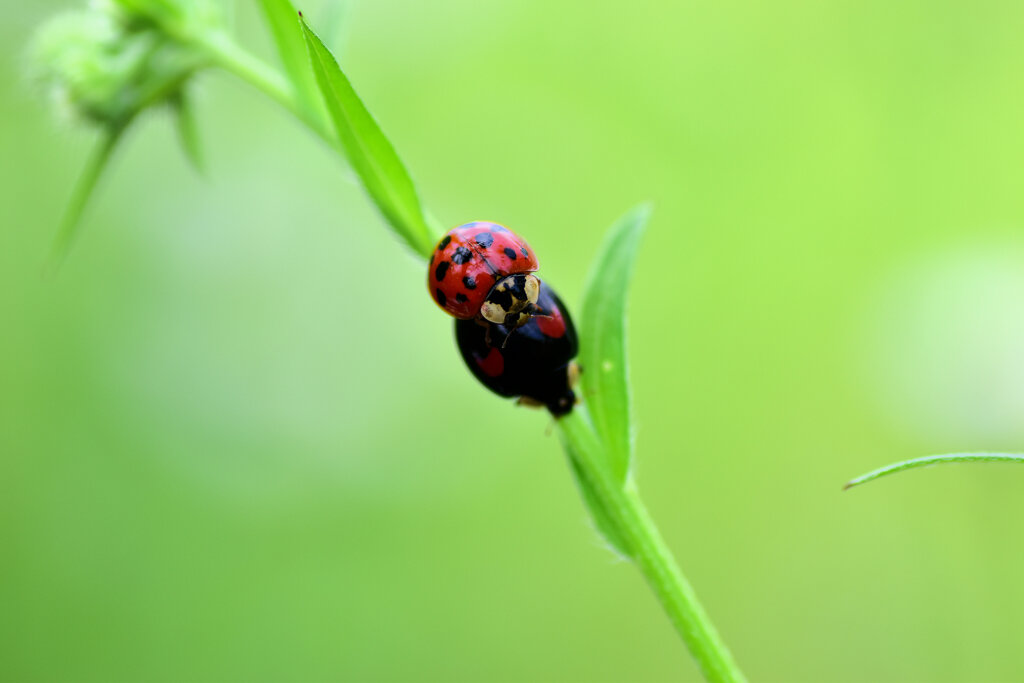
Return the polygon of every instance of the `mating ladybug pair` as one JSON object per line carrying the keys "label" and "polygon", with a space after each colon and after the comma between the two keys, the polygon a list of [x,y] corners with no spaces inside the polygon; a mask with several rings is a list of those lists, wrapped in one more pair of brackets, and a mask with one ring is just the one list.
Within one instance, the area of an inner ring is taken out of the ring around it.
{"label": "mating ladybug pair", "polygon": [[522,403],[547,407],[556,417],[570,412],[575,402],[574,386],[580,367],[573,361],[578,349],[576,333],[567,309],[554,291],[533,274],[539,266],[536,256],[524,240],[499,224],[479,221],[454,227],[441,239],[430,260],[427,280],[428,288],[437,304],[455,318],[455,335],[463,360],[480,382],[499,395],[519,398]]}

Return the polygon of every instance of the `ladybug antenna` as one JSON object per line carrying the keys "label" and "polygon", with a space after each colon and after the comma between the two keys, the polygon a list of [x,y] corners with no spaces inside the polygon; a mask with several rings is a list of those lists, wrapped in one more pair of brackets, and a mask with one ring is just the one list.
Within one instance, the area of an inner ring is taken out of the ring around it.
{"label": "ladybug antenna", "polygon": [[501,348],[504,349],[509,339],[516,328],[513,328],[509,330],[509,331],[506,335],[502,343]]}

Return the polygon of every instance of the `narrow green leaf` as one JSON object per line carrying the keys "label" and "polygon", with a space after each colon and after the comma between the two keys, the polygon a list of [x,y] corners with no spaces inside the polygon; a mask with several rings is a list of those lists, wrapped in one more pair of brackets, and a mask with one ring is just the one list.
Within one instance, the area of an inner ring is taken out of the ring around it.
{"label": "narrow green leaf", "polygon": [[580,363],[583,370],[581,380],[582,390],[594,427],[604,446],[611,468],[621,482],[627,480],[633,451],[633,438],[626,344],[626,309],[630,283],[638,247],[651,212],[650,204],[642,204],[629,211],[611,227],[592,267],[584,292],[580,330]]}
{"label": "narrow green leaf", "polygon": [[576,483],[597,530],[611,547],[625,558],[633,558],[634,554],[630,545],[614,520],[613,516],[606,506],[605,498],[599,495],[597,488],[599,484],[595,477],[594,466],[602,463],[606,463],[608,459],[585,417],[585,408],[579,407],[571,413],[558,419],[557,423]]}
{"label": "narrow green leaf", "polygon": [[196,122],[193,110],[188,98],[180,92],[171,99],[171,104],[180,141],[184,152],[189,161],[198,172],[202,173],[204,169],[204,160]]}
{"label": "narrow green leaf", "polygon": [[93,149],[77,180],[52,245],[46,268],[47,273],[54,273],[63,261],[76,237],[84,210],[99,180],[109,163],[113,152],[122,136],[126,126],[122,126],[111,130],[105,130]]}
{"label": "narrow green leaf", "polygon": [[436,240],[430,230],[410,175],[391,144],[361,101],[329,50],[303,20],[302,27],[314,73],[339,139],[350,163],[359,176],[368,194],[389,223],[414,251],[425,257],[432,253]]}
{"label": "narrow green leaf", "polygon": [[326,118],[326,110],[316,78],[311,68],[303,28],[295,8],[290,0],[260,0],[264,16],[270,28],[281,60],[300,110],[304,116],[315,122],[323,122]]}
{"label": "narrow green leaf", "polygon": [[959,453],[924,457],[898,462],[875,470],[853,479],[845,484],[844,491],[870,481],[906,470],[946,463],[967,462],[1000,462],[1024,464],[1024,455],[1018,454],[990,453]]}

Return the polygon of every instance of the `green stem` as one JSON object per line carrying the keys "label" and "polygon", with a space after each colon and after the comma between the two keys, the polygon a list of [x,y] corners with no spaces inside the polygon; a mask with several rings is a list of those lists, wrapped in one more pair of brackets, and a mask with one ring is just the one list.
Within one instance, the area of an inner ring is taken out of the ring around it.
{"label": "green stem", "polygon": [[626,543],[631,557],[643,574],[707,680],[716,683],[743,683],[745,679],[678,566],[642,502],[638,492],[631,483],[623,486],[607,466],[601,445],[584,416],[585,408],[580,407],[557,421],[563,436],[574,447],[567,449],[576,459],[575,465],[590,483],[608,521],[615,525],[618,536]]}
{"label": "green stem", "polygon": [[335,146],[339,143],[324,121],[314,117],[304,110],[284,77],[276,70],[243,48],[222,31],[194,38],[195,42],[207,52],[214,64],[237,76],[273,99],[286,108],[320,137]]}

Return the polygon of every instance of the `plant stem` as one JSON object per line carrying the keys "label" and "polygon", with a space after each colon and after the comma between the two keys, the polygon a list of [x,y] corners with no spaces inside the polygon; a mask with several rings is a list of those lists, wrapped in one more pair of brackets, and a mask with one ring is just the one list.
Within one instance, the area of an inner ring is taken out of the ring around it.
{"label": "plant stem", "polygon": [[302,108],[285,78],[276,70],[243,48],[224,32],[218,32],[197,37],[193,40],[210,56],[213,63],[240,78],[270,97],[286,108],[320,137],[334,146],[339,143],[324,122],[312,116]]}
{"label": "plant stem", "polygon": [[640,569],[707,680],[716,683],[743,683],[745,679],[698,600],[692,588],[682,573],[642,502],[638,492],[631,482],[623,486],[606,464],[601,445],[585,417],[582,406],[558,420],[559,430],[572,447],[567,449],[576,460],[576,465],[590,481],[606,515],[628,546],[630,556]]}

